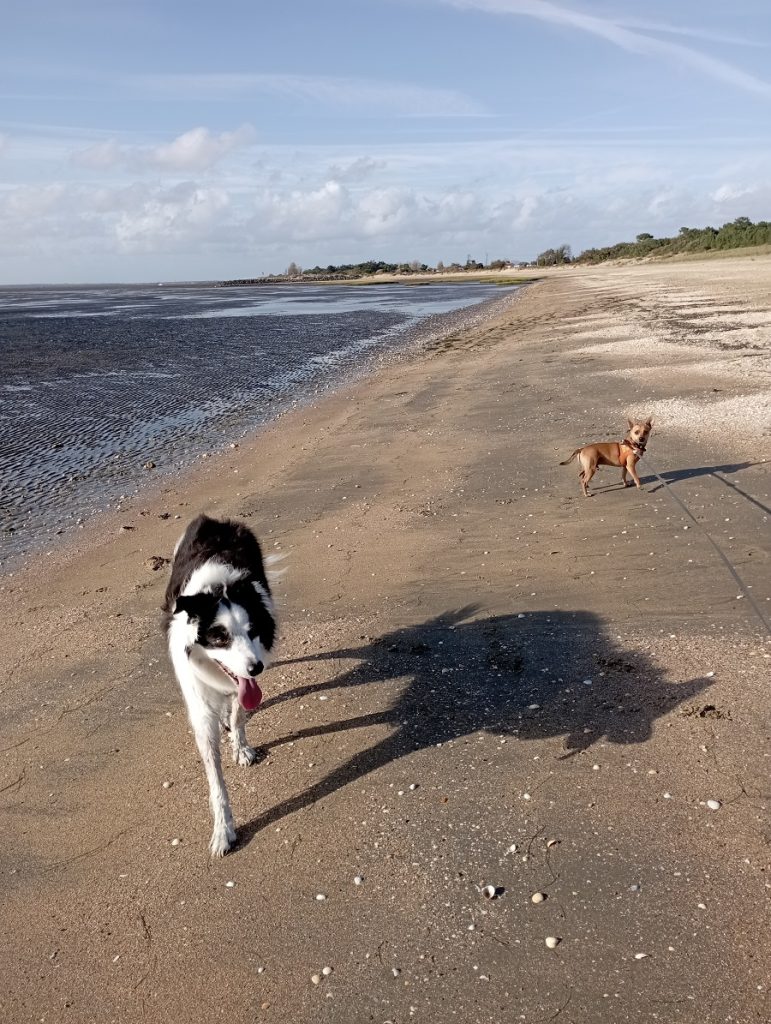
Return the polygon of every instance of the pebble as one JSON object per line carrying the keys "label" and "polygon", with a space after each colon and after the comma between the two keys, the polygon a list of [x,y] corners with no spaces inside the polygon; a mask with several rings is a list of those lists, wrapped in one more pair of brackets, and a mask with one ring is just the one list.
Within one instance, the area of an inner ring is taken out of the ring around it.
{"label": "pebble", "polygon": [[225,883],[226,887],[231,888],[235,887],[235,882],[231,880]]}
{"label": "pebble", "polygon": [[531,795],[528,793],[524,793],[522,799],[523,797],[523,800],[527,801],[531,800]]}
{"label": "pebble", "polygon": [[180,841],[179,838],[175,838],[171,840],[171,845],[175,847],[180,845]]}
{"label": "pebble", "polygon": [[316,985],[320,984],[321,980],[321,976],[318,974],[314,974],[311,976],[311,980],[312,984]]}
{"label": "pebble", "polygon": [[516,843],[512,843],[508,848],[507,852],[512,854],[516,853],[518,848]]}
{"label": "pebble", "polygon": [[641,960],[647,958],[648,958],[649,954],[643,952],[639,952],[635,954],[634,958],[637,960]]}
{"label": "pebble", "polygon": [[705,674],[706,679],[707,678],[712,678],[716,675],[714,671],[710,671]]}
{"label": "pebble", "polygon": [[322,972],[321,972],[323,976],[328,976],[332,974],[333,969],[329,966],[324,966],[326,967],[322,968]]}
{"label": "pebble", "polygon": [[721,809],[721,802],[713,799],[710,799],[706,801],[707,807],[714,811]]}
{"label": "pebble", "polygon": [[394,967],[393,969],[392,967],[392,973],[394,977],[398,977],[402,971],[398,968]]}
{"label": "pebble", "polygon": [[167,790],[171,788],[172,784],[170,781],[164,781],[161,787]]}
{"label": "pebble", "polygon": [[364,880],[362,875],[358,875],[353,878],[354,885],[358,886],[362,885]]}
{"label": "pebble", "polygon": [[411,791],[415,791],[418,787],[419,786],[415,783],[411,783],[413,784],[410,784],[409,788]]}
{"label": "pebble", "polygon": [[549,936],[545,938],[545,942],[546,946],[550,949],[554,949],[560,944],[561,938],[554,936]]}
{"label": "pebble", "polygon": [[315,898],[318,901],[324,901],[328,898],[327,897],[326,895],[322,893],[318,893]]}
{"label": "pebble", "polygon": [[586,686],[592,685],[593,681],[589,678],[583,680],[583,685],[588,685]]}
{"label": "pebble", "polygon": [[528,706],[528,710],[536,710],[540,709],[540,705],[538,704],[532,704]]}
{"label": "pebble", "polygon": [[543,902],[547,899],[547,895],[542,892],[535,892],[531,897],[531,902],[535,904],[539,904]]}

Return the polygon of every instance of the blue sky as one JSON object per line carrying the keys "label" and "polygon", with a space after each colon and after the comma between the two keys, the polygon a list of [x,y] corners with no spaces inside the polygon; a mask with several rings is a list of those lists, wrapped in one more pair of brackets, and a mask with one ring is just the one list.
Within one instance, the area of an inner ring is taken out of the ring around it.
{"label": "blue sky", "polygon": [[283,4],[223,0],[214,6],[168,0],[67,0],[10,0],[0,41],[0,282],[211,279],[283,270],[291,259],[305,266],[372,259],[425,261],[531,257],[547,246],[569,243],[575,251],[648,232],[675,233],[681,225],[719,224],[740,215],[771,220],[771,6],[767,0],[668,0],[309,0]]}

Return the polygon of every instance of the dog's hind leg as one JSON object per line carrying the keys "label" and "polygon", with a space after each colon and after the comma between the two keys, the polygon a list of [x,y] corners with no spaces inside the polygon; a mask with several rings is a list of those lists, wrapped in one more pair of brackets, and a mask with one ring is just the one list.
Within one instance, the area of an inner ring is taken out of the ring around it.
{"label": "dog's hind leg", "polygon": [[205,713],[193,723],[195,738],[203,763],[209,786],[210,805],[213,818],[213,829],[210,845],[210,854],[215,857],[220,857],[227,853],[236,839],[236,834],[231,809],[222,771],[219,736],[220,726],[218,718],[210,713]]}
{"label": "dog's hind leg", "polygon": [[230,716],[230,736],[234,763],[244,766],[253,765],[257,759],[257,751],[248,745],[245,730],[246,715],[238,701],[234,700]]}
{"label": "dog's hind leg", "polygon": [[590,461],[586,460],[586,462],[582,456],[579,456],[581,462],[582,470],[579,476],[581,482],[582,492],[585,497],[590,497],[591,495],[588,489],[588,484],[596,470],[596,465]]}

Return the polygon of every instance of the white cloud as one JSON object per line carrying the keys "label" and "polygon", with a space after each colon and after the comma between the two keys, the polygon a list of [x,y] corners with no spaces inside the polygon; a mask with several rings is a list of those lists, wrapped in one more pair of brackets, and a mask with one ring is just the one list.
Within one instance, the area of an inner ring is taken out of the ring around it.
{"label": "white cloud", "polygon": [[376,159],[370,156],[361,156],[347,162],[331,164],[327,170],[328,176],[337,180],[355,182],[368,178],[378,172],[384,171],[387,167],[387,161],[383,159]]}
{"label": "white cloud", "polygon": [[[663,58],[675,65],[685,66],[737,88],[771,99],[771,83],[727,62],[681,44],[659,39],[628,27],[635,23],[610,16],[602,17],[559,5],[547,0],[436,0],[457,8],[482,10],[491,13],[524,16],[557,25],[570,27],[601,38],[629,52]],[[668,30],[681,34],[696,34],[678,26]],[[664,26],[657,24],[648,30],[664,32]]]}
{"label": "white cloud", "polygon": [[254,129],[249,125],[243,125],[234,131],[215,134],[204,127],[196,127],[178,136],[170,142],[152,147],[120,144],[114,139],[103,141],[73,153],[71,158],[75,164],[95,170],[108,170],[122,168],[135,170],[198,171],[207,170],[235,151],[251,144],[255,137]]}
{"label": "white cloud", "polygon": [[722,185],[713,192],[710,197],[713,201],[719,204],[733,201],[751,195],[757,191],[757,187],[750,185],[739,185],[726,183]]}
{"label": "white cloud", "polygon": [[143,252],[176,251],[180,246],[216,235],[217,228],[222,222],[230,203],[229,195],[221,189],[203,188],[191,183],[178,186],[171,190],[160,190],[146,197],[132,208],[121,212],[114,226],[114,235],[123,250],[138,250]]}
{"label": "white cloud", "polygon": [[252,126],[245,125],[232,132],[223,132],[218,136],[214,135],[205,128],[199,127],[184,133],[168,144],[159,146],[149,152],[148,159],[160,167],[176,170],[198,170],[208,168],[235,150],[249,144],[254,140],[255,134]]}

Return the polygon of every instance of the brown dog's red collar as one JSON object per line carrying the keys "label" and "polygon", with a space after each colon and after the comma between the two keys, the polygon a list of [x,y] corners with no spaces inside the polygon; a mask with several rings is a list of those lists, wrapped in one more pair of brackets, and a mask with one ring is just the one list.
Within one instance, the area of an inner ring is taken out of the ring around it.
{"label": "brown dog's red collar", "polygon": [[621,443],[631,448],[636,455],[641,459],[645,452],[645,447],[635,442],[628,438],[625,438]]}

